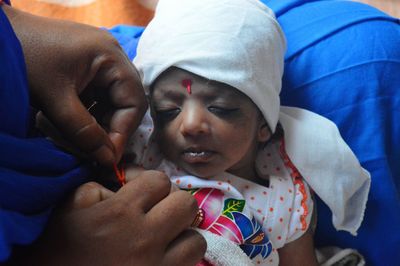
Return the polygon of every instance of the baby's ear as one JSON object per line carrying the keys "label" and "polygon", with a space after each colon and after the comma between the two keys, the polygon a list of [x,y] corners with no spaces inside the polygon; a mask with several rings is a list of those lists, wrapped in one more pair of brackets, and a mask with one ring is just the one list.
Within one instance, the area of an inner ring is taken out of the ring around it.
{"label": "baby's ear", "polygon": [[259,143],[260,142],[266,142],[271,138],[271,134],[272,135],[268,125],[264,118],[261,118],[261,120],[259,124],[258,133],[257,135]]}

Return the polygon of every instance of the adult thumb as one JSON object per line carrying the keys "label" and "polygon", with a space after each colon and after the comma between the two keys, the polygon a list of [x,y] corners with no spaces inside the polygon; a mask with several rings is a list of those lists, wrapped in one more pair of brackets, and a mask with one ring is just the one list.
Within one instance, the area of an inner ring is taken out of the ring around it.
{"label": "adult thumb", "polygon": [[98,162],[103,165],[111,166],[116,161],[115,148],[106,131],[99,125],[94,117],[90,114],[77,95],[73,93],[67,95],[63,95],[63,99],[56,103],[55,102],[47,104],[44,114],[48,117],[51,122],[65,138],[68,141],[75,147],[87,154]]}

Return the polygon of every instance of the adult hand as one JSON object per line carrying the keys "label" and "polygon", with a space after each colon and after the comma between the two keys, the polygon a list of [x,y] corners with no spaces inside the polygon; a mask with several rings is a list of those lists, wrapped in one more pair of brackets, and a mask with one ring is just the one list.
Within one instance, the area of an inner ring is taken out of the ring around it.
{"label": "adult hand", "polygon": [[[119,161],[128,138],[139,124],[147,106],[139,76],[136,70],[114,38],[104,30],[82,24],[39,17],[3,5],[4,10],[8,17],[22,45],[27,69],[32,105],[42,111],[44,115],[64,137],[75,146],[101,163],[107,165]],[[87,110],[94,102],[98,103],[91,109],[95,114],[96,120]]]}
{"label": "adult hand", "polygon": [[46,230],[43,236],[37,243],[32,255],[25,257],[29,259],[29,264],[50,265],[195,265],[203,257],[206,247],[205,241],[196,231],[189,229],[197,213],[197,205],[195,200],[189,193],[182,191],[170,192],[171,183],[164,174],[154,171],[146,171],[128,183],[115,193],[108,190],[96,183],[88,183],[81,186],[67,202],[66,206],[58,210]]}

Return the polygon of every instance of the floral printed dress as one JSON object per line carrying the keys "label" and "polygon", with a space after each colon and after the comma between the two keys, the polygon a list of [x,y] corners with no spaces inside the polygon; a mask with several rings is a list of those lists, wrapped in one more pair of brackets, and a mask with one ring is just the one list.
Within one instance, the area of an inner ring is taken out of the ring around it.
{"label": "floral printed dress", "polygon": [[170,177],[171,181],[194,196],[204,217],[198,227],[225,238],[239,245],[255,265],[279,265],[279,258],[277,250],[286,244],[297,239],[305,233],[310,223],[313,209],[313,202],[311,198],[310,189],[285,154],[283,142],[268,147],[260,152],[257,158],[256,166],[259,176],[268,178],[269,186],[263,186],[228,173],[224,173],[209,179],[204,179],[189,175],[170,162],[162,158],[156,146],[151,140],[151,135],[153,128],[150,116],[146,114],[142,124],[132,138],[127,152],[134,152],[136,156],[135,163],[147,169],[156,169],[164,172]]}

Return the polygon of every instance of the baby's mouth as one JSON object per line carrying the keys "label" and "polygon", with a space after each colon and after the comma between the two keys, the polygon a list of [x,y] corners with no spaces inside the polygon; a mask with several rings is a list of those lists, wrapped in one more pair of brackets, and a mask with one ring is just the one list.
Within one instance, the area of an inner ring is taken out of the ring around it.
{"label": "baby's mouth", "polygon": [[210,161],[215,153],[216,152],[206,150],[194,149],[187,149],[182,153],[183,159],[185,162],[190,163],[206,163]]}

